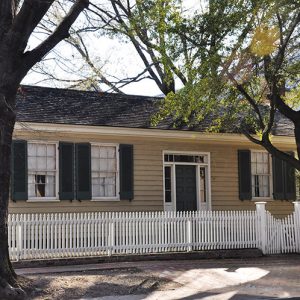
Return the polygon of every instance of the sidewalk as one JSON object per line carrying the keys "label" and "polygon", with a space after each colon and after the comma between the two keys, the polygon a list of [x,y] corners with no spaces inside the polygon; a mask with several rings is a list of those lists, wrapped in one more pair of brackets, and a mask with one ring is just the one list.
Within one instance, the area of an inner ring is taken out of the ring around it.
{"label": "sidewalk", "polygon": [[[65,276],[62,280],[71,280],[70,276],[84,277],[86,281],[92,273],[94,277],[97,272],[101,272],[100,282],[94,281],[93,283],[85,281],[87,288],[78,282],[78,291],[74,290],[74,299],[91,300],[137,300],[141,299],[154,300],[169,300],[182,299],[189,300],[196,299],[209,300],[280,299],[287,299],[292,296],[300,300],[300,255],[284,255],[272,257],[266,257],[251,259],[197,260],[177,261],[153,261],[91,264],[87,265],[60,266],[41,268],[30,268],[16,269],[17,273],[35,278],[41,277],[48,278],[47,284],[51,287],[51,279],[57,281],[60,276]],[[153,278],[157,281],[162,280],[164,283],[153,289],[130,289],[126,289],[127,280],[131,279],[137,277],[138,285],[142,285],[147,278]],[[117,285],[122,285],[122,292],[116,289],[113,294],[105,294],[108,284],[118,289]],[[61,298],[52,299],[68,299],[63,296],[66,291],[61,290]],[[164,285],[165,281],[172,283]],[[46,298],[32,298],[36,299],[48,299]],[[100,293],[98,298],[97,289]],[[94,288],[93,293],[89,292]],[[97,286],[92,286],[96,282]]]}

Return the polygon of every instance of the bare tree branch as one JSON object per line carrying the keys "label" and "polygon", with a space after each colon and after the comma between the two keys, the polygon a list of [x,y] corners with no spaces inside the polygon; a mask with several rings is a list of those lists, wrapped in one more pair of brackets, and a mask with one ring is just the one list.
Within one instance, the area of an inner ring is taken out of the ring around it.
{"label": "bare tree branch", "polygon": [[88,6],[89,2],[88,0],[77,0],[70,10],[69,12],[51,35],[38,46],[34,49],[25,53],[22,68],[21,66],[22,73],[27,72],[33,65],[39,61],[53,48],[61,41],[69,36],[69,30],[71,26],[77,18],[81,11]]}

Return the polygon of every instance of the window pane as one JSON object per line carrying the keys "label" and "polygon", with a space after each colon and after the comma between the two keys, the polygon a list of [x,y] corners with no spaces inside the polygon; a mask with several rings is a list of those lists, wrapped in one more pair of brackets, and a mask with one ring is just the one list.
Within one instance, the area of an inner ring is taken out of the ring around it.
{"label": "window pane", "polygon": [[116,151],[115,147],[107,147],[107,158],[115,158],[115,151]]}
{"label": "window pane", "polygon": [[175,162],[195,162],[194,156],[186,155],[175,155]]}
{"label": "window pane", "polygon": [[55,170],[56,168],[56,164],[55,157],[47,157],[47,170]]}
{"label": "window pane", "polygon": [[165,202],[172,202],[171,195],[171,191],[165,191]]}
{"label": "window pane", "polygon": [[164,169],[165,175],[164,173],[165,179],[165,202],[170,202],[172,201],[172,197],[171,178],[171,167],[169,166],[165,166]]}
{"label": "window pane", "polygon": [[257,174],[263,174],[263,164],[262,163],[259,163],[256,165],[257,169]]}
{"label": "window pane", "polygon": [[97,158],[92,158],[91,161],[91,170],[94,171],[99,171],[100,164],[99,163],[99,159]]}
{"label": "window pane", "polygon": [[35,169],[40,170],[46,170],[46,157],[37,157],[36,160],[37,164],[37,168]]}
{"label": "window pane", "polygon": [[35,179],[36,183],[35,188],[37,198],[38,197],[45,197],[45,192],[46,176],[44,175],[35,175]]}
{"label": "window pane", "polygon": [[45,157],[46,155],[46,145],[38,144],[37,147],[37,156],[41,156]]}
{"label": "window pane", "polygon": [[55,147],[54,143],[53,145],[49,145],[48,143],[47,148],[47,156],[50,157],[55,157]]}
{"label": "window pane", "polygon": [[207,202],[206,189],[206,171],[204,167],[202,168],[201,166],[200,171],[200,192],[201,202]]}
{"label": "window pane", "polygon": [[100,147],[100,158],[107,158],[107,148],[105,147]]}
{"label": "window pane", "polygon": [[101,159],[100,162],[100,171],[103,172],[104,172],[108,171],[108,163],[107,159]]}
{"label": "window pane", "polygon": [[100,152],[100,151],[99,147],[92,146],[91,149],[91,157],[94,158],[99,158]]}
{"label": "window pane", "polygon": [[116,171],[115,170],[115,163],[116,163],[115,159],[108,159],[107,162],[107,169],[108,167],[107,171],[112,172]]}
{"label": "window pane", "polygon": [[36,144],[28,143],[28,156],[36,156]]}
{"label": "window pane", "polygon": [[54,197],[55,195],[55,176],[49,175],[47,175],[46,181],[47,179],[46,186],[46,197]]}
{"label": "window pane", "polygon": [[264,174],[268,174],[269,172],[269,164],[268,163],[264,163],[263,168],[263,172]]}
{"label": "window pane", "polygon": [[36,170],[36,158],[34,157],[28,157],[28,170]]}

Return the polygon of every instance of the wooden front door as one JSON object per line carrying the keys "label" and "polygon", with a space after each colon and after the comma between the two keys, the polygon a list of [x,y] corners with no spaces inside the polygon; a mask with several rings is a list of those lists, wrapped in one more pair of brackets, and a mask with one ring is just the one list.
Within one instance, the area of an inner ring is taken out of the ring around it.
{"label": "wooden front door", "polygon": [[192,165],[176,165],[176,211],[197,211],[197,197],[196,174],[196,166]]}

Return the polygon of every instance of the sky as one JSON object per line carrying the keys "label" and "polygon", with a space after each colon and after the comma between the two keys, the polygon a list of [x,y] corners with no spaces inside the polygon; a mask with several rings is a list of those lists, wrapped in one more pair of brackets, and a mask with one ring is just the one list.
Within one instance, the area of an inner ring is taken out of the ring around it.
{"label": "sky", "polygon": [[[91,35],[85,37],[88,42],[90,54],[93,59],[98,61],[98,65],[102,66],[103,72],[121,78],[125,78],[128,76],[134,76],[144,69],[143,63],[135,51],[134,47],[129,43],[120,42],[118,39],[114,39],[102,36],[102,37]],[[46,58],[46,62],[44,64],[51,74],[55,74],[56,77],[62,77],[66,79],[76,78],[76,72],[84,72],[85,69],[78,70],[78,65],[82,63],[79,61],[77,52],[64,42],[61,42],[53,51],[64,56],[64,63],[69,61],[73,69],[76,70],[73,74],[67,74],[57,65],[54,53],[50,53]],[[145,79],[145,80],[127,85],[126,87],[122,88],[122,91],[128,94],[145,95],[152,96],[161,95],[161,92],[153,81],[149,79]],[[69,84],[64,82],[44,81],[45,77],[44,76],[33,71],[30,71],[21,84],[60,87],[65,87]],[[183,0],[183,10],[187,14],[191,14],[200,7],[202,0]],[[31,49],[38,45],[43,38],[41,35],[35,35],[30,39],[28,48]]]}

